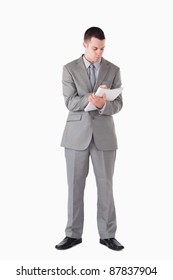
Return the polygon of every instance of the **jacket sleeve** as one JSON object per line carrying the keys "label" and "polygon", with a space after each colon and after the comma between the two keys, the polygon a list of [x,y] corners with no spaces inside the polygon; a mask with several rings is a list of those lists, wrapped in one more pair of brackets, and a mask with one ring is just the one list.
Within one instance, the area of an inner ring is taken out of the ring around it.
{"label": "jacket sleeve", "polygon": [[[105,105],[103,110],[100,111],[100,114],[105,115],[112,115],[118,113],[121,109],[123,105],[123,103],[122,94],[120,94],[115,100],[111,101],[106,101],[106,105]],[[120,69],[119,69],[116,74],[113,84],[112,88],[117,88],[121,87],[121,80]]]}
{"label": "jacket sleeve", "polygon": [[78,94],[76,85],[74,79],[74,78],[66,66],[64,66],[63,69],[63,75],[62,79],[63,89],[63,95],[65,100],[65,104],[69,111],[79,111],[84,110],[88,103],[88,98],[91,93],[86,93],[85,95],[81,96]]}

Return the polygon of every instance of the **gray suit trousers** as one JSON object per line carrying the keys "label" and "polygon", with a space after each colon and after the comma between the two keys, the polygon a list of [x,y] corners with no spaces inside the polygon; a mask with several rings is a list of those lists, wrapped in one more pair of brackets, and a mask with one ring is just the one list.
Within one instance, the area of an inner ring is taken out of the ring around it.
{"label": "gray suit trousers", "polygon": [[113,238],[115,235],[117,225],[116,224],[116,217],[113,194],[113,180],[114,166],[116,154],[116,150],[110,151],[104,151],[98,150],[94,143],[93,138],[88,148],[84,150],[77,150],[69,149],[65,148],[65,153],[67,170],[68,190],[68,219],[66,228],[65,232],[68,237],[76,238],[80,238],[83,232],[84,214],[84,191],[86,179],[89,169],[89,157],[91,156],[97,187],[97,221],[98,231],[101,239]]}

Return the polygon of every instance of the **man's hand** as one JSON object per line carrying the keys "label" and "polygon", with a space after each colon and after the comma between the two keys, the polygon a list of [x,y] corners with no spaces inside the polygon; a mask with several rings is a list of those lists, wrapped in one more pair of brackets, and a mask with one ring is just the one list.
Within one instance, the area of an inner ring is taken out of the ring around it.
{"label": "man's hand", "polygon": [[107,87],[108,86],[104,85],[99,86],[104,89],[107,89]]}
{"label": "man's hand", "polygon": [[88,99],[89,103],[90,102],[98,108],[100,109],[104,106],[106,99],[106,94],[103,94],[100,98],[98,95],[97,97],[94,93],[90,95]]}
{"label": "man's hand", "polygon": [[[90,95],[88,99],[88,101],[94,105],[98,108],[100,109],[103,108],[104,105],[106,101],[106,94],[103,94],[100,98],[98,95],[97,97],[94,93]],[[106,89],[107,87],[106,85],[102,85],[99,87],[104,88]]]}

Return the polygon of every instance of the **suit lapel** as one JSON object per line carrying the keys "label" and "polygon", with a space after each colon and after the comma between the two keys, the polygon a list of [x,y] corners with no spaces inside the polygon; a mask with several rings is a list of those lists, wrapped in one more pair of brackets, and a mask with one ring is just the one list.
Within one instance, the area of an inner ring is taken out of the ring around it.
{"label": "suit lapel", "polygon": [[89,78],[87,71],[87,70],[84,64],[83,59],[81,56],[77,61],[76,67],[78,68],[78,74],[81,80],[82,82],[83,80],[83,85],[86,86],[87,86],[87,87],[90,93],[91,91],[92,93],[92,88]]}
{"label": "suit lapel", "polygon": [[109,65],[105,59],[103,57],[101,63],[101,64],[98,77],[97,80],[94,90],[96,89],[96,91],[98,87],[103,84],[103,82],[109,69]]}

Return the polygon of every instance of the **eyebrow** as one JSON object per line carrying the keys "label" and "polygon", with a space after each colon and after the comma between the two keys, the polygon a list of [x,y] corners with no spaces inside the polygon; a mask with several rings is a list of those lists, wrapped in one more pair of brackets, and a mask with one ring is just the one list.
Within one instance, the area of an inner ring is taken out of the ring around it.
{"label": "eyebrow", "polygon": [[[95,46],[92,47],[98,49],[100,48]],[[103,49],[106,47],[104,46],[101,48],[100,49]]]}

